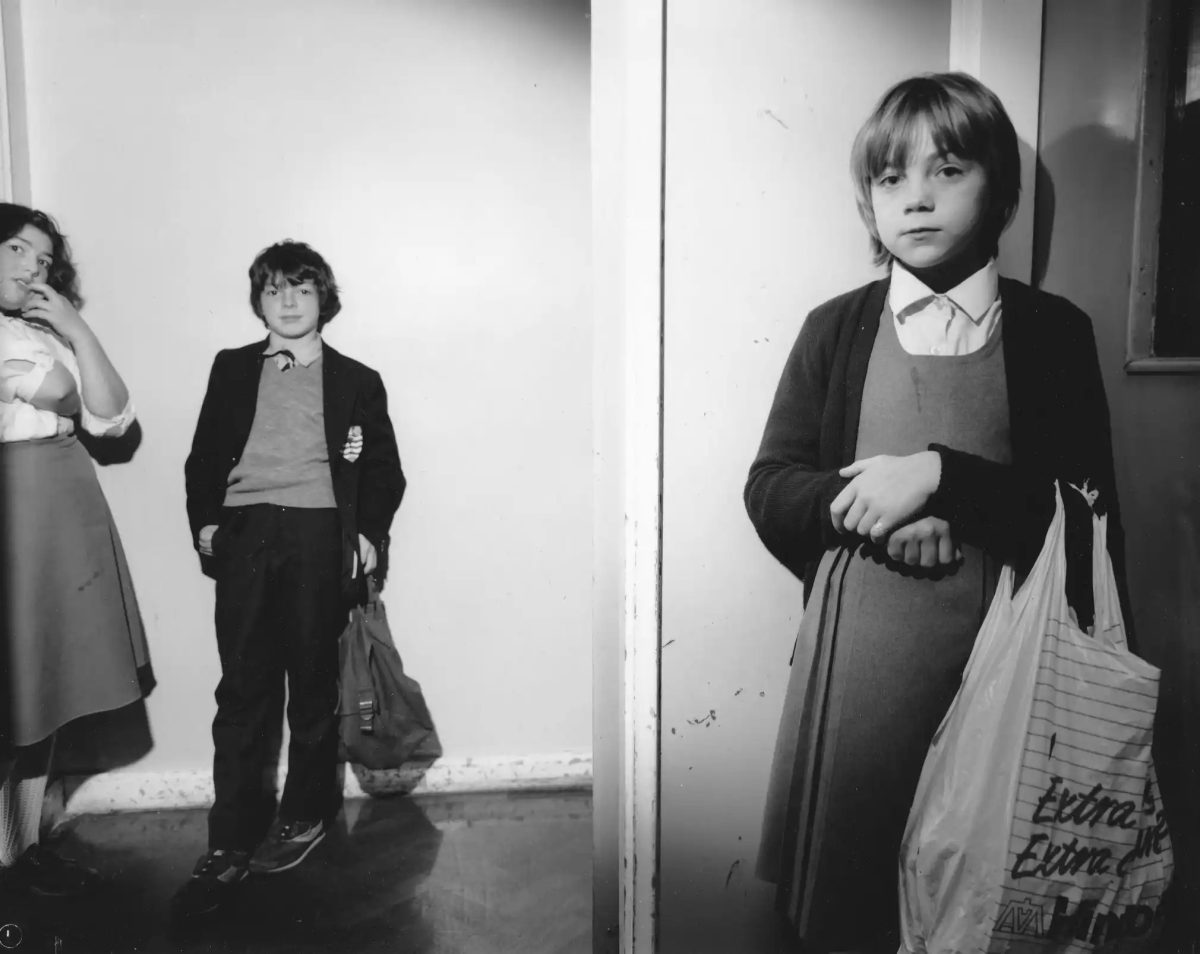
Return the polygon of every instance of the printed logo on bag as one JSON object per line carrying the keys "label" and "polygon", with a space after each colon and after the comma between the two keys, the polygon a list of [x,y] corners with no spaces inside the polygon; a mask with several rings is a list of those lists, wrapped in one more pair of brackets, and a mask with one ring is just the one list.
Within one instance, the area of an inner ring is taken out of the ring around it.
{"label": "printed logo on bag", "polygon": [[1039,937],[1044,937],[1044,911],[1042,906],[1035,904],[1032,898],[1027,897],[1021,901],[1011,901],[1003,906],[996,923],[996,930],[1001,933]]}
{"label": "printed logo on bag", "polygon": [[1146,938],[1156,925],[1160,910],[1149,904],[1130,905],[1122,909],[1099,910],[1099,902],[1094,899],[1075,901],[1062,894],[1056,900],[1047,926],[1044,906],[1036,904],[1028,897],[1020,901],[1011,901],[1004,905],[995,926],[995,933],[1023,937],[1032,937],[1055,941],[1081,940],[1096,944],[1122,939]]}
{"label": "printed logo on bag", "polygon": [[1099,902],[1093,899],[1081,900],[1072,910],[1071,902],[1066,896],[1060,896],[1057,900],[1047,936],[1053,940],[1079,939],[1095,943],[1107,942],[1119,939],[1146,937],[1154,925],[1157,910],[1149,905],[1129,905],[1122,910],[1114,909],[1107,911],[1098,910]]}
{"label": "printed logo on bag", "polygon": [[[1143,862],[1170,850],[1171,844],[1163,813],[1159,809],[1152,785],[1146,784],[1141,800],[1110,795],[1100,782],[1085,790],[1074,790],[1061,776],[1051,775],[1047,786],[1036,799],[1030,819],[1034,828],[1016,853],[1009,875],[1015,884],[1025,879],[1056,881],[1082,875],[1124,877]],[[995,925],[996,934],[1038,937],[1056,941],[1079,940],[1095,943],[1149,936],[1160,913],[1154,903],[1102,906],[1098,898],[1081,899],[1078,889],[1055,896],[1048,918],[1045,904],[1037,904],[1031,896],[1007,902],[1002,908]],[[1114,840],[1122,834],[1136,832],[1131,846],[1114,849],[1113,845],[1129,845],[1128,835],[1121,841]],[[1080,830],[1082,835],[1069,833],[1068,825]],[[1106,831],[1114,839],[1104,844]]]}

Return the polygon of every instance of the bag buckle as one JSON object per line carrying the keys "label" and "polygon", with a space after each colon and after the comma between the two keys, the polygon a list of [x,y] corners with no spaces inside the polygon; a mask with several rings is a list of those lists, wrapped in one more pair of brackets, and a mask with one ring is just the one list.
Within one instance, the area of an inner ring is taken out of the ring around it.
{"label": "bag buckle", "polygon": [[359,723],[360,732],[364,735],[373,735],[374,731],[373,718],[374,720],[374,699],[369,696],[365,696],[359,700],[358,709],[360,724]]}

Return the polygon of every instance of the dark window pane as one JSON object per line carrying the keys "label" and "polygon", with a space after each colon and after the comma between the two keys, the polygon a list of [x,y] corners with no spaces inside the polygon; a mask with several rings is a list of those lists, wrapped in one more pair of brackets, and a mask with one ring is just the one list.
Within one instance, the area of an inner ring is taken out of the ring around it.
{"label": "dark window pane", "polygon": [[1158,288],[1154,337],[1154,353],[1164,357],[1200,355],[1200,0],[1174,0],[1171,12],[1171,40],[1168,67],[1169,91],[1163,169],[1163,204],[1159,240]]}

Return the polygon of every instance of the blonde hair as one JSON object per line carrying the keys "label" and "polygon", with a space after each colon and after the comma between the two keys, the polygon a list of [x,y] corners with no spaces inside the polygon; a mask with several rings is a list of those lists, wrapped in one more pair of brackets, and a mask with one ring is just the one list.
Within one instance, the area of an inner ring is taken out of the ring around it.
{"label": "blonde hair", "polygon": [[982,164],[986,176],[988,206],[981,236],[993,256],[997,253],[999,238],[1012,219],[1020,198],[1020,159],[1016,132],[999,98],[984,84],[962,72],[924,74],[901,81],[886,92],[857,134],[851,151],[850,164],[858,211],[869,232],[875,264],[889,264],[893,256],[882,243],[875,220],[870,185],[886,169],[906,166],[909,153],[927,123],[935,147],[941,152]]}

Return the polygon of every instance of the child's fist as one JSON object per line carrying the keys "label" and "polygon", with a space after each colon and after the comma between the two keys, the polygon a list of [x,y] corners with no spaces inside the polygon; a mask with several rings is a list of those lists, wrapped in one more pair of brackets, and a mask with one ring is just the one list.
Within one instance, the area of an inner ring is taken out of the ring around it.
{"label": "child's fist", "polygon": [[894,562],[927,568],[952,565],[962,560],[962,552],[953,539],[950,527],[946,521],[935,517],[926,517],[903,526],[892,532],[888,539],[887,550],[889,556]]}

